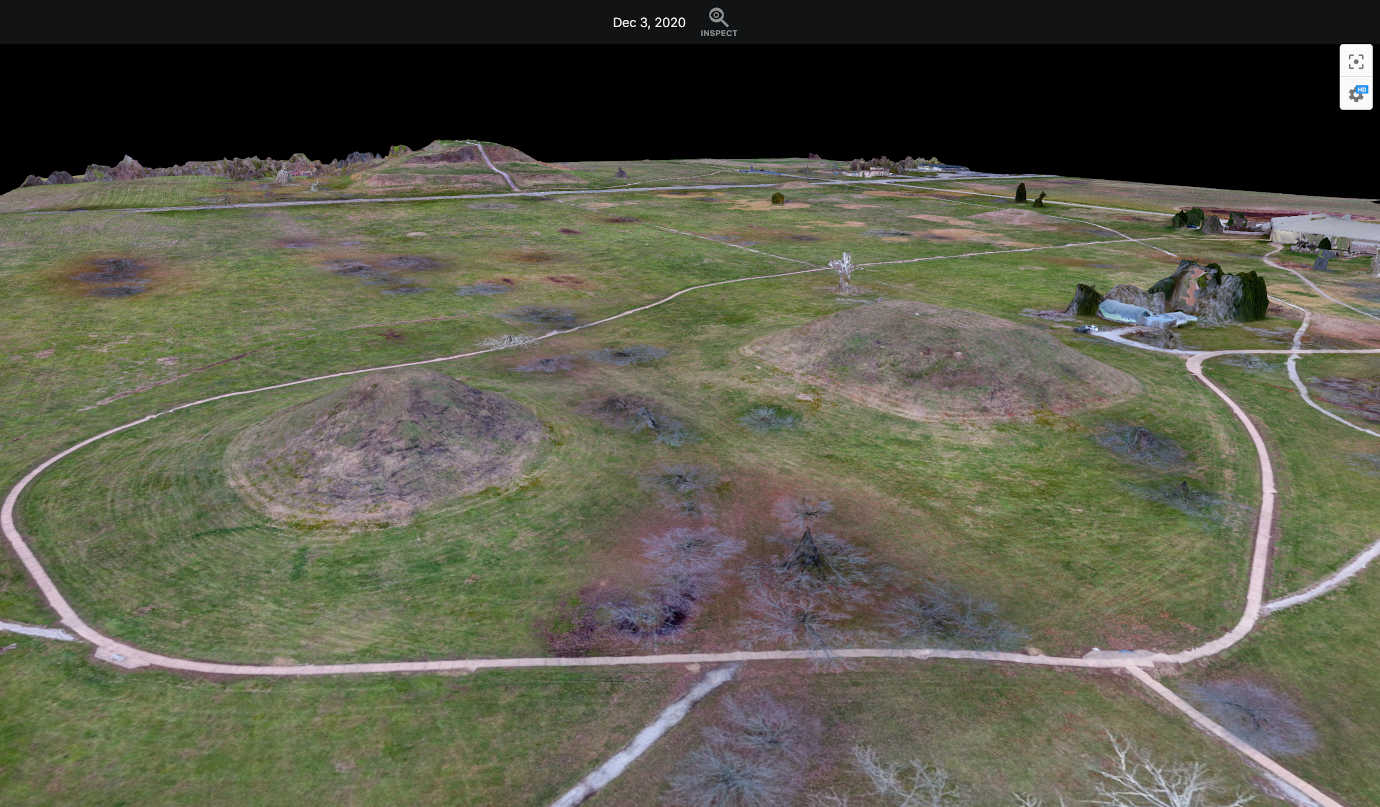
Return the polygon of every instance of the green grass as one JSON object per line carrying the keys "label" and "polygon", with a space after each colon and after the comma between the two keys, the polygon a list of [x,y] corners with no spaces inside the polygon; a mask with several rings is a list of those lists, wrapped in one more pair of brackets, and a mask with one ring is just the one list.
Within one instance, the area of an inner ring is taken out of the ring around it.
{"label": "green grass", "polygon": [[0,659],[0,801],[8,805],[92,804],[243,805],[349,804],[546,805],[623,745],[669,701],[684,671],[672,669],[492,672],[466,677],[436,676],[211,681],[185,678],[162,672],[124,673],[89,662],[87,648],[21,638]]}

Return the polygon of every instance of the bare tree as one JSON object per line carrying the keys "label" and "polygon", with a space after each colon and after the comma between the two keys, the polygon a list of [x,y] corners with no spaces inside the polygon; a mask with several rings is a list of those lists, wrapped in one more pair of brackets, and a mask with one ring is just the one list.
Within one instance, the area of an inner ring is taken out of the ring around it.
{"label": "bare tree", "polygon": [[644,556],[652,570],[664,581],[689,589],[692,594],[698,595],[712,583],[727,560],[742,552],[745,546],[742,540],[725,534],[713,527],[690,528],[678,527],[644,538]]}
{"label": "bare tree", "polygon": [[819,733],[819,722],[763,692],[747,696],[731,696],[724,699],[721,709],[724,719],[722,724],[705,729],[706,739],[713,744],[726,745],[748,753],[783,756],[799,767],[815,752]]}
{"label": "bare tree", "polygon": [[851,284],[851,276],[855,268],[848,252],[844,252],[841,259],[830,260],[828,266],[836,272],[838,277],[838,293],[848,295],[857,293],[858,289]]}
{"label": "bare tree", "polygon": [[763,807],[788,803],[795,788],[791,775],[792,767],[786,760],[761,756],[749,756],[722,745],[704,744],[689,754],[683,762],[679,771],[671,777],[669,794],[673,803],[687,807]]}
{"label": "bare tree", "polygon": [[958,807],[967,803],[945,769],[928,765],[915,758],[904,764],[881,761],[871,747],[858,746],[853,749],[854,764],[865,776],[876,795],[887,804],[896,807]]}
{"label": "bare tree", "polygon": [[1240,807],[1252,801],[1251,796],[1237,795],[1232,801],[1217,801],[1218,783],[1209,776],[1207,768],[1199,761],[1166,765],[1156,764],[1129,741],[1107,732],[1113,747],[1113,770],[1096,772],[1106,780],[1097,785],[1095,798],[1085,803],[1105,807]]}
{"label": "bare tree", "polygon": [[820,500],[807,497],[783,497],[776,502],[773,508],[773,514],[787,532],[794,533],[806,528],[834,509],[830,500]]}
{"label": "bare tree", "polygon": [[754,565],[745,570],[745,579],[780,589],[838,598],[845,602],[860,602],[869,599],[873,593],[868,586],[874,576],[869,555],[846,541],[830,533],[816,533],[807,525],[800,538],[794,541],[777,536],[767,539],[791,544],[789,550],[766,563]]}
{"label": "bare tree", "polygon": [[1025,631],[999,618],[995,604],[948,585],[933,584],[916,594],[899,598],[890,606],[887,622],[902,643],[912,645],[959,647],[981,649],[1013,649],[1022,645],[1028,637]]}
{"label": "bare tree", "polygon": [[813,593],[780,591],[759,584],[751,592],[748,603],[750,615],[742,624],[750,643],[765,642],[797,647],[804,647],[825,652],[837,643],[838,631],[834,623],[846,619],[845,615],[827,607]]}

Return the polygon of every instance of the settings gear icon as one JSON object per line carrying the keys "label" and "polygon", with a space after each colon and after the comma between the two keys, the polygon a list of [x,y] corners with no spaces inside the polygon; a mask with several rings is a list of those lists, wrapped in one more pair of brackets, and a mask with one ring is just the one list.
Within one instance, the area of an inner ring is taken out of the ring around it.
{"label": "settings gear icon", "polygon": [[1351,101],[1356,102],[1361,102],[1364,97],[1364,93],[1360,92],[1356,87],[1348,91],[1348,96]]}

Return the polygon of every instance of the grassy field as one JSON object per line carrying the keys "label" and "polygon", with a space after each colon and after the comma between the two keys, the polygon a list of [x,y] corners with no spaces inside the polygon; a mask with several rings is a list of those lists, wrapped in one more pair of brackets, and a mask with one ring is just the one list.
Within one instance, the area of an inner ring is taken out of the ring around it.
{"label": "grassy field", "polygon": [[[1042,652],[1188,647],[1223,632],[1240,617],[1259,482],[1249,441],[1219,400],[1184,372],[1181,361],[1109,344],[1028,312],[1064,308],[1076,283],[1148,285],[1172,272],[1176,259],[1091,225],[1093,221],[1229,271],[1261,270],[1274,292],[1326,313],[1345,313],[1259,260],[1267,245],[1171,232],[1158,217],[1057,207],[1030,219],[1003,201],[934,191],[790,185],[774,206],[768,189],[132,214],[83,212],[54,216],[0,215],[0,280],[10,292],[0,335],[0,480],[9,485],[36,463],[81,438],[187,400],[306,376],[464,352],[503,335],[539,336],[558,323],[588,323],[698,284],[810,268],[850,251],[861,295],[838,296],[829,272],[704,288],[660,307],[536,345],[432,366],[531,409],[549,437],[522,481],[432,506],[409,523],[363,529],[271,520],[245,503],[225,481],[224,448],[250,424],[350,383],[333,380],[217,402],[158,419],[95,444],[52,468],[20,500],[20,526],[74,607],[102,631],[152,650],[225,661],[310,662],[550,654],[571,613],[594,592],[649,585],[641,541],[670,528],[710,524],[743,543],[741,567],[775,552],[780,500],[803,496],[834,502],[821,527],[864,550],[888,595],[941,583],[989,604]],[[81,661],[81,650],[25,641],[0,662],[23,672],[4,731],[57,746],[81,730],[76,716],[120,687],[127,728],[84,740],[92,757],[115,760],[54,797],[73,798],[128,779],[137,797],[180,775],[188,802],[336,799],[352,803],[442,800],[443,786],[404,767],[361,783],[326,769],[292,789],[212,792],[220,770],[263,764],[265,782],[285,774],[252,754],[232,721],[251,720],[262,731],[313,724],[335,736],[368,714],[333,698],[330,682],[180,682],[160,674],[119,676]],[[860,405],[818,381],[801,381],[742,352],[755,339],[879,300],[913,300],[979,312],[1045,331],[1067,346],[1137,378],[1142,392],[1115,405],[994,423],[913,421]],[[882,725],[946,736],[943,762],[985,798],[1048,781],[1081,795],[1107,727],[1161,749],[1200,748],[1216,769],[1232,767],[1182,724],[1099,679],[965,667],[885,676],[870,668],[811,681],[811,704],[838,735],[902,749]],[[396,708],[412,716],[352,742],[521,761],[506,771],[462,769],[448,757],[407,757],[406,766],[453,769],[465,803],[493,803],[503,792],[552,798],[672,696],[675,675],[575,675],[528,686],[522,676],[353,682],[372,709]],[[1365,544],[1373,516],[1350,482],[1369,473],[1337,460],[1358,453],[1355,434],[1305,408],[1284,378],[1281,359],[1227,360],[1208,368],[1267,428],[1285,493],[1271,595],[1289,592],[1334,568]],[[751,641],[743,578],[735,565],[676,635],[600,648],[616,652],[735,649]],[[1183,331],[1191,347],[1284,347],[1296,323],[1284,309],[1251,326]],[[192,754],[148,762],[152,716],[208,713],[183,746],[221,745],[205,770]],[[0,620],[52,621],[9,555],[0,556]],[[480,689],[460,697],[455,719],[484,726],[463,752],[435,738],[455,727],[433,703],[461,681],[516,692],[499,707]],[[644,401],[683,429],[673,441],[600,417],[598,405],[614,397]],[[1182,449],[1175,461],[1159,465],[1108,449],[1108,436],[1137,426]],[[591,743],[523,788],[523,765],[539,766],[540,736],[570,741],[575,724],[594,723]],[[649,479],[686,465],[711,478],[691,517]],[[1011,739],[1053,733],[1079,712],[1094,714],[1045,769]],[[670,757],[651,757],[610,803],[644,803],[661,789]],[[729,164],[631,162],[628,181],[682,182],[683,172],[734,171]],[[837,644],[887,643],[879,612],[858,607],[838,627]],[[104,297],[117,281],[91,281],[91,273],[115,257],[135,262],[134,293]],[[981,682],[949,708],[907,701],[907,688],[955,688],[954,681]],[[1363,297],[1362,270],[1345,264],[1319,283]],[[1308,358],[1303,374],[1360,376],[1360,364]],[[21,792],[40,770],[17,756],[0,764]],[[610,363],[607,353],[641,345],[666,351],[644,363]],[[755,430],[745,418],[764,407],[788,416],[788,428]],[[272,691],[247,712],[207,707],[258,689]],[[615,722],[597,703],[625,690],[637,706]],[[47,692],[68,717],[37,734]],[[592,184],[621,164],[570,164]],[[324,766],[324,751],[308,743],[282,754]],[[559,708],[527,732],[523,717],[546,701]],[[545,358],[558,373],[521,370]]]}
{"label": "grassy field", "polygon": [[17,648],[0,655],[0,801],[8,805],[98,804],[240,805],[547,804],[624,744],[694,677],[682,669],[503,672],[475,676],[217,681],[189,679],[159,672],[130,675],[90,664],[84,648],[16,638]]}
{"label": "grassy field", "polygon": [[939,662],[905,669],[876,663],[852,670],[818,672],[805,667],[754,670],[716,691],[667,737],[597,799],[598,804],[635,805],[662,803],[671,779],[688,768],[686,757],[706,741],[705,731],[724,726],[724,701],[766,693],[802,716],[801,725],[816,721],[818,736],[829,739],[812,753],[797,785],[804,794],[840,793],[852,795],[852,803],[875,804],[867,783],[851,764],[851,749],[858,745],[874,748],[883,759],[904,764],[913,759],[945,769],[972,805],[1014,805],[1013,791],[1056,803],[1060,794],[1072,805],[1092,796],[1110,751],[1107,731],[1130,740],[1161,764],[1192,759],[1205,764],[1224,793],[1255,793],[1253,804],[1281,804],[1258,790],[1252,770],[1174,715],[1147,701],[1131,681],[1110,677]]}

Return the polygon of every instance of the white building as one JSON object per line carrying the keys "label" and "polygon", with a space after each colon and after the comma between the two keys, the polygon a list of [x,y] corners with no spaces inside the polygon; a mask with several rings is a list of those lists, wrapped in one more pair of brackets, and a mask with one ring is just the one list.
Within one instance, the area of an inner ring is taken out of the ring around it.
{"label": "white building", "polygon": [[1311,214],[1299,216],[1272,218],[1271,223],[1271,242],[1292,245],[1301,238],[1314,244],[1325,237],[1329,239],[1335,249],[1367,254],[1376,254],[1380,244],[1380,222],[1360,221],[1347,216],[1341,218],[1324,214]]}

